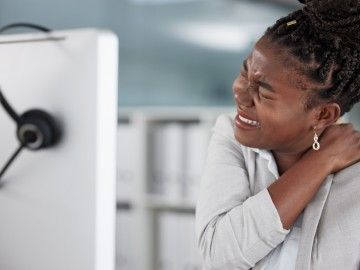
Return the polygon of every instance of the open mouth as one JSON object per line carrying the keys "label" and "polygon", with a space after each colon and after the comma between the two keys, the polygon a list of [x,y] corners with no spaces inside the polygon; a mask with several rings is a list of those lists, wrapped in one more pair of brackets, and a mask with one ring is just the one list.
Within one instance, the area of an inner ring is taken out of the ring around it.
{"label": "open mouth", "polygon": [[237,105],[237,112],[239,116],[239,119],[245,123],[251,125],[255,126],[259,126],[260,125],[259,121],[257,121],[254,119],[252,119],[244,113],[242,109]]}
{"label": "open mouth", "polygon": [[259,127],[260,125],[260,123],[256,121],[248,119],[244,117],[239,114],[237,115],[239,115],[239,119],[243,122],[250,125],[255,127]]}
{"label": "open mouth", "polygon": [[259,129],[260,127],[260,122],[250,118],[248,115],[246,115],[240,107],[239,104],[236,103],[237,114],[234,120],[235,120],[235,124],[237,128],[244,130],[250,130]]}

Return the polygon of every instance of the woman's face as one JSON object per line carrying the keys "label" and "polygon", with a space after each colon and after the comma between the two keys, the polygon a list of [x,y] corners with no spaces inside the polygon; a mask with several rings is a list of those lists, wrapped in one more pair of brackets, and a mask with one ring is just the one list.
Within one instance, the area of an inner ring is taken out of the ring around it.
{"label": "woman's face", "polygon": [[[305,151],[312,144],[313,134],[312,120],[314,116],[314,112],[312,109],[305,113],[303,102],[308,93],[300,88],[305,86],[306,79],[300,76],[296,70],[295,62],[291,60],[286,51],[263,38],[258,41],[253,50],[245,61],[240,73],[236,78],[233,84],[233,89],[235,101],[237,106],[238,114],[235,120],[235,138],[242,144],[247,146],[289,153],[296,153]],[[244,117],[254,121],[251,126],[246,124],[238,118],[239,114]]]}

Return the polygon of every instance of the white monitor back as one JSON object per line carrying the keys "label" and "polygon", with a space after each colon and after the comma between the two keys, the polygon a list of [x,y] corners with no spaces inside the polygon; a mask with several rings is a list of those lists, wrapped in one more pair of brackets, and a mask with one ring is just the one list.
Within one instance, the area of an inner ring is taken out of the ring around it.
{"label": "white monitor back", "polygon": [[[118,44],[117,37],[111,32],[92,29],[77,29],[66,31],[54,31],[50,36],[60,40],[49,40],[47,34],[40,33],[0,35],[0,86],[9,102],[19,114],[31,108],[39,108],[51,113],[61,125],[63,133],[59,144],[54,148],[37,151],[24,150],[14,162],[3,177],[4,184],[0,189],[0,269],[15,270],[114,270],[115,208],[117,98],[117,74]],[[15,136],[16,125],[0,107],[0,167],[3,165],[19,144]]]}

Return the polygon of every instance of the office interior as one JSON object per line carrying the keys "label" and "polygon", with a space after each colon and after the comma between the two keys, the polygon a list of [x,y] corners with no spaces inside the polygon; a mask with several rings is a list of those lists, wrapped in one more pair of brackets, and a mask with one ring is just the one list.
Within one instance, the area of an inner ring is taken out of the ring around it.
{"label": "office interior", "polygon": [[[118,78],[116,167],[115,236],[114,263],[108,270],[202,270],[202,263],[195,236],[195,210],[201,176],[211,131],[218,115],[233,112],[235,108],[232,86],[233,80],[239,73],[242,63],[259,37],[278,18],[287,14],[300,4],[294,0],[104,0],[75,1],[21,0],[17,1],[1,0],[0,5],[0,26],[15,22],[32,22],[55,30],[88,28],[93,29],[108,29],[118,36]],[[356,105],[346,119],[360,129],[360,106]],[[14,270],[19,270],[14,262]],[[95,262],[93,269],[98,269]],[[73,270],[84,270],[80,267]]]}

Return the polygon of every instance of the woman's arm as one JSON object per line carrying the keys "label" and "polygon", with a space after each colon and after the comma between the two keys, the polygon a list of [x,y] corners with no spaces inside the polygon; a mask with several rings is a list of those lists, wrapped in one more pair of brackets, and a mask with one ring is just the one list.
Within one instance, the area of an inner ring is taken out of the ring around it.
{"label": "woman's arm", "polygon": [[279,177],[279,179],[269,186],[268,190],[273,201],[277,209],[284,228],[290,228],[293,224],[299,215],[311,200],[318,190],[327,175],[338,171],[355,163],[360,160],[360,132],[354,129],[352,124],[336,124],[328,127],[322,134],[320,140],[321,148],[318,152],[310,149],[302,158]]}
{"label": "woman's arm", "polygon": [[266,187],[255,195],[251,195],[248,174],[241,146],[236,141],[233,137],[233,125],[229,116],[223,115],[217,119],[209,145],[207,159],[202,175],[200,192],[196,207],[196,230],[198,246],[207,270],[214,269],[228,270],[241,269],[250,269],[280,243],[284,240],[289,231],[284,229],[276,209]]}
{"label": "woman's arm", "polygon": [[318,191],[322,183],[330,173],[331,170],[330,163],[319,154],[318,158],[315,154],[301,159],[286,171],[273,183],[267,188],[281,219],[284,229],[290,229],[300,214]]}

